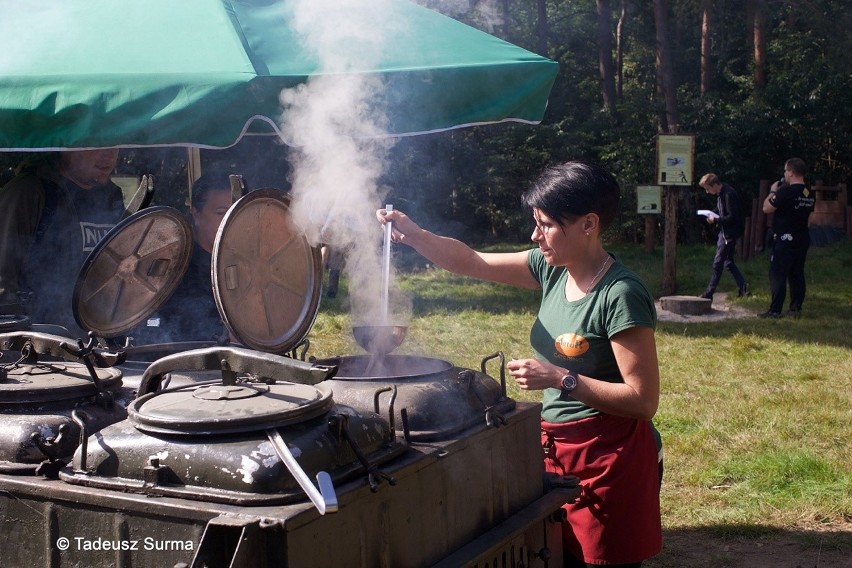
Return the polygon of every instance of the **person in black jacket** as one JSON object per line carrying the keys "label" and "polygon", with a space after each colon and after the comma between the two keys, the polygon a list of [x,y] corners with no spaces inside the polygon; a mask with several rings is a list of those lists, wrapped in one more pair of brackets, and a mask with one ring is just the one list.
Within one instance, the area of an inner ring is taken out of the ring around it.
{"label": "person in black jacket", "polygon": [[789,305],[790,315],[795,317],[800,315],[806,291],[804,267],[810,241],[808,222],[815,205],[815,194],[804,184],[805,164],[801,158],[791,158],[784,164],[784,178],[772,185],[762,207],[764,214],[773,214],[772,225],[772,248],[769,274],[771,297],[769,309],[759,317],[780,318],[786,294],[786,285],[788,280],[790,287],[790,298]]}
{"label": "person in black jacket", "polygon": [[126,213],[121,189],[110,179],[117,164],[119,151],[113,148],[48,153],[22,163],[14,178],[0,190],[0,313],[29,316],[34,323],[60,325],[73,337],[85,337],[86,330],[78,328],[72,309],[72,294],[81,265],[100,240]]}
{"label": "person in black jacket", "polygon": [[724,270],[729,270],[737,283],[739,297],[749,294],[749,286],[744,277],[734,262],[734,257],[736,242],[744,233],[744,217],[742,203],[737,191],[731,186],[722,182],[715,173],[707,173],[700,179],[699,184],[708,194],[717,195],[717,204],[716,211],[718,217],[708,216],[707,221],[712,224],[718,223],[720,227],[716,253],[713,261],[711,276],[706,288],[701,297],[711,300]]}

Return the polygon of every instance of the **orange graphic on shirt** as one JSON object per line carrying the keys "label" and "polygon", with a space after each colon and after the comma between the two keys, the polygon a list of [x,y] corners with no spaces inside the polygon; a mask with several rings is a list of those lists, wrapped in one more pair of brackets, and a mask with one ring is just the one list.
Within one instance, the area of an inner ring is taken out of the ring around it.
{"label": "orange graphic on shirt", "polygon": [[558,352],[568,357],[577,357],[582,355],[589,350],[589,342],[583,337],[573,333],[566,333],[568,334],[563,334],[556,338],[555,347]]}

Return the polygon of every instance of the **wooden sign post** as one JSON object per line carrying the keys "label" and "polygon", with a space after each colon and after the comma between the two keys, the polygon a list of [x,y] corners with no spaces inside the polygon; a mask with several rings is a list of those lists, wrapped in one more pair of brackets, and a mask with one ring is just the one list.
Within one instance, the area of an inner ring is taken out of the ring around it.
{"label": "wooden sign post", "polygon": [[652,186],[636,186],[637,204],[637,213],[643,215],[645,222],[644,249],[647,254],[653,251],[655,236],[655,229],[657,217],[662,212],[661,191],[660,186],[654,185]]}
{"label": "wooden sign post", "polygon": [[676,289],[676,247],[677,235],[679,187],[692,185],[694,161],[695,136],[691,135],[659,134],[657,138],[657,183],[665,188],[664,260],[663,265],[662,291],[664,295],[672,295]]}

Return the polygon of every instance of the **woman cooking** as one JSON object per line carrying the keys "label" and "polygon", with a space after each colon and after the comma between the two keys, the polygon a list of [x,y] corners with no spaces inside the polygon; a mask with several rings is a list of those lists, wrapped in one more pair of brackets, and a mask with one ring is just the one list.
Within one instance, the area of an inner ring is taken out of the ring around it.
{"label": "woman cooking", "polygon": [[636,567],[661,550],[658,449],[651,421],[659,404],[660,382],[655,340],[656,313],[653,298],[639,278],[605,250],[600,237],[617,215],[620,190],[615,177],[596,165],[574,161],[547,169],[521,199],[536,223],[531,239],[539,248],[515,253],[479,253],[459,241],[425,231],[400,211],[377,211],[380,222],[392,222],[392,241],[408,245],[442,268],[458,274],[521,287],[542,289],[542,301],[529,337],[536,357],[509,361],[507,366],[521,390],[543,390],[542,433],[546,471],[579,477],[583,490],[577,501],[565,505],[567,520],[563,527],[564,559],[566,567],[607,566]]}

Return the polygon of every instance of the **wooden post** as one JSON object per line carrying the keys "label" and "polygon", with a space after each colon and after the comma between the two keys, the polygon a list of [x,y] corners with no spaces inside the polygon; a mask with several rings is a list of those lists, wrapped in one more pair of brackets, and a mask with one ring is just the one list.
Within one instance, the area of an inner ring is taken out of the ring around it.
{"label": "wooden post", "polygon": [[752,216],[747,216],[744,221],[744,233],[737,245],[737,251],[741,259],[745,261],[749,260],[752,256],[750,255],[752,231],[751,222]]}
{"label": "wooden post", "polygon": [[846,213],[846,232],[847,236],[852,237],[852,206],[847,206]]}
{"label": "wooden post", "polygon": [[760,183],[758,197],[754,208],[756,212],[756,233],[753,240],[754,247],[753,248],[754,252],[761,252],[765,249],[766,233],[766,229],[771,219],[767,215],[763,213],[762,207],[763,203],[768,195],[771,182],[767,180],[761,180]]}
{"label": "wooden post", "polygon": [[749,253],[750,257],[754,257],[756,253],[762,251],[763,242],[762,237],[762,229],[760,229],[760,224],[763,213],[762,212],[762,204],[758,198],[754,198],[752,201],[752,208],[751,237],[751,249]]}
{"label": "wooden post", "polygon": [[671,295],[675,293],[676,289],[676,249],[678,214],[678,186],[664,186],[665,199],[664,216],[665,214],[664,237],[664,252],[663,267],[662,290],[663,295]]}
{"label": "wooden post", "polygon": [[655,237],[656,215],[649,215],[644,215],[645,219],[644,250],[647,254],[653,252],[654,247]]}

